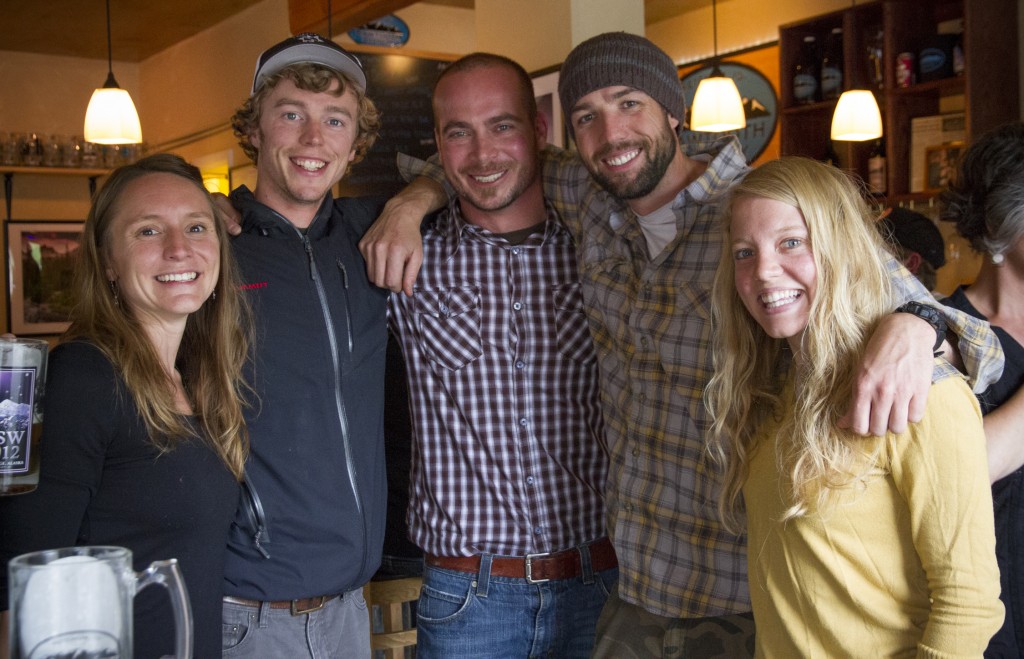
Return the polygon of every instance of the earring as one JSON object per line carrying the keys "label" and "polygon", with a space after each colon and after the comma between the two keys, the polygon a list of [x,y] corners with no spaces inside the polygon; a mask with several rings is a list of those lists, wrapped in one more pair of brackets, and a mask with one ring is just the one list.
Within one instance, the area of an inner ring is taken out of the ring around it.
{"label": "earring", "polygon": [[114,306],[118,307],[120,306],[119,293],[117,282],[115,280],[111,280],[108,282],[113,298]]}
{"label": "earring", "polygon": [[218,298],[217,297],[216,289],[214,289],[211,294],[211,300],[215,300],[214,301]]}
{"label": "earring", "polygon": [[1004,262],[1005,258],[1002,253],[993,253],[991,256],[991,262],[997,266],[1001,266]]}

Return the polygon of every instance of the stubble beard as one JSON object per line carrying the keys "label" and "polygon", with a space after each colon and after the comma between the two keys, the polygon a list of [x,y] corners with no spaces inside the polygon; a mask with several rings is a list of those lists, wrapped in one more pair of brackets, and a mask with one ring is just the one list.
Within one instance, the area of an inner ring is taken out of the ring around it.
{"label": "stubble beard", "polygon": [[[460,200],[483,212],[494,212],[502,210],[513,204],[536,179],[538,170],[536,166],[530,168],[518,163],[515,167],[508,170],[506,176],[511,175],[515,176],[515,183],[503,194],[489,194],[487,190],[482,194],[478,191],[469,189],[469,186],[462,183],[462,177],[449,177],[449,181],[456,181],[453,185]],[[464,174],[464,178],[470,178],[470,174]]]}

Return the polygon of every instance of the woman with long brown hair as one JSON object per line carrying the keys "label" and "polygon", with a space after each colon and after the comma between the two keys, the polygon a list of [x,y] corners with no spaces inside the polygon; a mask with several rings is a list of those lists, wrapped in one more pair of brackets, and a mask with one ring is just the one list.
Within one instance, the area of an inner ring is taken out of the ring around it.
{"label": "woman with long brown hair", "polygon": [[[241,298],[225,231],[217,219],[198,170],[177,156],[158,154],[115,170],[95,198],[84,229],[75,279],[76,301],[71,324],[49,361],[39,487],[35,492],[0,501],[0,559],[5,563],[19,553],[73,545],[116,545],[131,549],[137,570],[158,559],[178,558],[190,596],[195,628],[194,655],[201,657],[220,656],[223,563],[228,532],[236,507],[248,447],[242,412],[245,387],[240,373],[248,348],[248,315]],[[163,594],[147,589],[135,599],[134,656],[157,657],[174,652],[170,605]],[[6,587],[6,570],[0,582]]]}

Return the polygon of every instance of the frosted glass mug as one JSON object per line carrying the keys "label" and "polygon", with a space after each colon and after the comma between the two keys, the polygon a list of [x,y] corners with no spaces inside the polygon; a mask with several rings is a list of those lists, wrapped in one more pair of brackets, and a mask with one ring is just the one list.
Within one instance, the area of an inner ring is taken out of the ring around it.
{"label": "frosted glass mug", "polygon": [[176,560],[156,561],[140,574],[132,570],[131,551],[120,547],[84,546],[40,551],[19,556],[9,562],[10,655],[12,659],[48,659],[70,657],[77,659],[131,659],[133,655],[132,632],[132,600],[137,592],[152,584],[159,584],[169,589],[174,618],[166,623],[176,625],[176,658],[192,659],[192,617],[187,591]]}

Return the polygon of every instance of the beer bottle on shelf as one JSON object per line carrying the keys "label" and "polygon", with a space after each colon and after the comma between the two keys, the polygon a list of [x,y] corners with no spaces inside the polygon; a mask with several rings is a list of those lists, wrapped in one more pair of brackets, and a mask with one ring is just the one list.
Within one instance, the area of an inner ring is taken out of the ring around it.
{"label": "beer bottle on shelf", "polygon": [[793,89],[794,101],[798,104],[806,104],[816,102],[818,98],[818,65],[817,40],[812,34],[804,37],[800,56],[795,66],[793,80]]}
{"label": "beer bottle on shelf", "polygon": [[841,95],[843,87],[843,31],[840,26],[832,29],[826,41],[821,64],[820,84],[822,100],[836,99]]}
{"label": "beer bottle on shelf", "polygon": [[887,171],[884,139],[877,139],[874,144],[868,160],[868,187],[871,192],[875,194],[885,194],[887,191]]}

